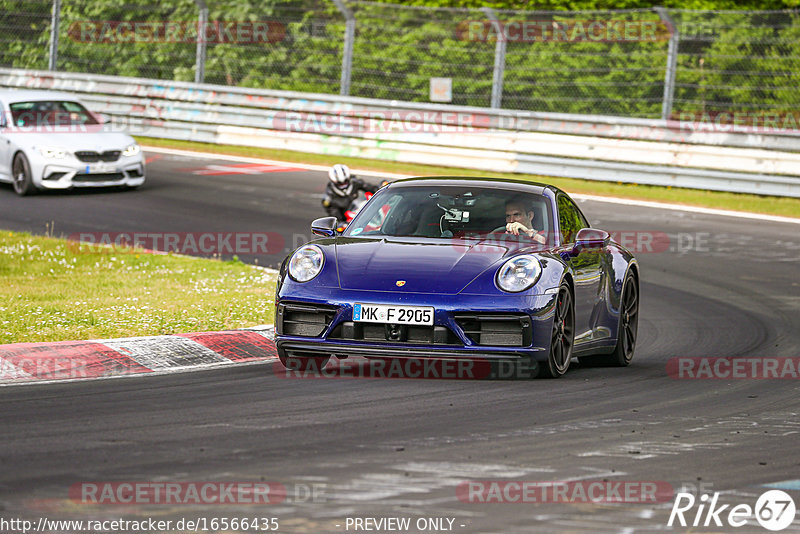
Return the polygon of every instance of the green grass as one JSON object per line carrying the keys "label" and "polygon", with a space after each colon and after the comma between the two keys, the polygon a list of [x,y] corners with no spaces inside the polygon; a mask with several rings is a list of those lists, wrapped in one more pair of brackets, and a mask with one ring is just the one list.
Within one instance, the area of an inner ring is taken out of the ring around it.
{"label": "green grass", "polygon": [[138,137],[139,142],[146,146],[175,148],[214,153],[273,159],[282,161],[324,165],[343,163],[359,169],[416,175],[446,175],[489,176],[523,178],[550,183],[570,193],[579,193],[672,203],[800,218],[800,198],[774,197],[678,188],[604,182],[597,181],[461,169],[356,158],[249,147]]}
{"label": "green grass", "polygon": [[0,344],[141,336],[231,329],[272,323],[274,315],[275,275],[263,269],[238,262],[140,253],[135,251],[90,249],[62,239],[3,231],[0,239]]}

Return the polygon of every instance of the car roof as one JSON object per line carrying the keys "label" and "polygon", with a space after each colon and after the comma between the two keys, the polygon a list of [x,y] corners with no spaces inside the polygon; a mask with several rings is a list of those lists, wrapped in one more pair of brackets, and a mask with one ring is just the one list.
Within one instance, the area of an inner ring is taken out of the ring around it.
{"label": "car roof", "polygon": [[542,195],[547,188],[555,192],[560,190],[552,185],[521,179],[493,177],[451,176],[419,176],[421,177],[404,178],[391,183],[392,187],[441,186],[456,186],[469,184],[474,186],[495,189],[504,189],[537,194]]}
{"label": "car roof", "polygon": [[11,102],[46,101],[50,100],[69,101],[74,101],[79,100],[77,96],[73,94],[61,92],[40,90],[27,90],[5,89],[0,89],[0,100],[4,102]]}

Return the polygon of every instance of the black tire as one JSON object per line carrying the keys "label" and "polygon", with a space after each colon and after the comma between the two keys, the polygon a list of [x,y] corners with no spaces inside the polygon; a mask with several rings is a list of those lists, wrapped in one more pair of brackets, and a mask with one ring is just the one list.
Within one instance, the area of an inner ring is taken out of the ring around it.
{"label": "black tire", "polygon": [[614,351],[610,354],[594,357],[591,364],[613,367],[624,367],[629,365],[634,355],[638,331],[639,290],[636,276],[629,272],[626,276],[620,300],[620,313],[617,342]]}
{"label": "black tire", "polygon": [[303,372],[317,372],[322,370],[329,360],[329,356],[287,356],[279,353],[279,359],[286,369],[290,371]]}
{"label": "black tire", "polygon": [[14,156],[12,167],[12,180],[14,191],[20,196],[32,195],[36,193],[36,188],[33,182],[32,174],[28,160],[24,154],[20,152]]}
{"label": "black tire", "polygon": [[559,291],[554,312],[553,325],[550,350],[547,360],[540,365],[540,376],[551,378],[557,378],[563,376],[568,370],[572,356],[574,346],[575,320],[573,297],[568,285],[562,284]]}

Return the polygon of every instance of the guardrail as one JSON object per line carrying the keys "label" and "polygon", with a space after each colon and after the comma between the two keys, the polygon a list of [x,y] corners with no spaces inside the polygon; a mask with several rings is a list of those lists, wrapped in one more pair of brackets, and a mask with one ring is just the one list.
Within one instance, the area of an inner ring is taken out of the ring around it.
{"label": "guardrail", "polygon": [[771,195],[800,197],[800,152],[800,133],[791,130],[762,132],[750,127],[727,128],[721,125],[629,118],[554,114],[402,102],[329,95],[264,90],[108,76],[9,69],[0,69],[0,87],[56,90],[76,93],[95,111],[111,115],[113,125],[144,136],[281,149],[406,162],[609,181]]}

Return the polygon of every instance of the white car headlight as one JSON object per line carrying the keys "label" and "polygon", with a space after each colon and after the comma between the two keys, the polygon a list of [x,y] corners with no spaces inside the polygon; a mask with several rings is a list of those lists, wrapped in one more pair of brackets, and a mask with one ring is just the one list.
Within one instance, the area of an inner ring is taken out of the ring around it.
{"label": "white car headlight", "polygon": [[140,146],[137,144],[132,144],[125,148],[122,153],[122,156],[127,157],[138,155],[141,151]]}
{"label": "white car headlight", "polygon": [[305,245],[296,251],[290,259],[288,269],[289,275],[295,280],[299,282],[305,282],[309,281],[318,275],[324,264],[324,255],[321,249],[315,245]]}
{"label": "white car headlight", "polygon": [[66,157],[66,150],[62,148],[58,147],[50,146],[40,146],[38,149],[41,154],[46,158],[61,159]]}
{"label": "white car headlight", "polygon": [[498,271],[496,279],[498,287],[504,291],[511,292],[518,292],[526,290],[538,281],[542,271],[541,265],[539,261],[536,257],[529,255],[522,255],[513,258],[504,263]]}

